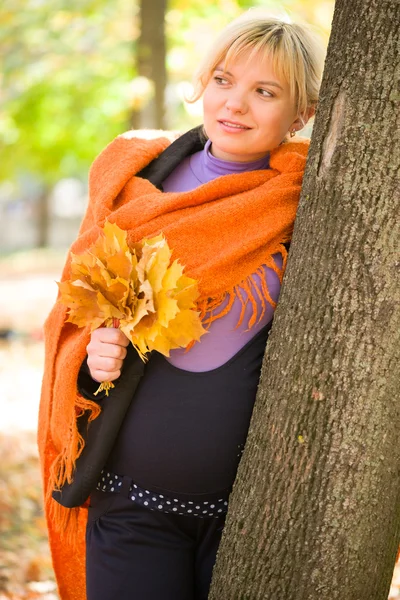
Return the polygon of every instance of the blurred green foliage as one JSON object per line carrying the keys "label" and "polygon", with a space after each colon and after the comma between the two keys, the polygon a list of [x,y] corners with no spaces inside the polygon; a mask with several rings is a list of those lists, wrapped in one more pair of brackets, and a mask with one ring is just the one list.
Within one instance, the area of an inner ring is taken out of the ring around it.
{"label": "blurred green foliage", "polygon": [[[89,166],[96,154],[119,133],[129,128],[129,117],[138,92],[135,83],[135,47],[139,32],[137,0],[3,0],[0,16],[0,54],[3,63],[0,78],[0,180],[10,180],[27,171],[48,186],[63,177],[76,176],[86,178]],[[267,0],[170,0],[166,16],[166,32],[168,45],[167,62],[169,81],[166,97],[168,126],[172,129],[184,129],[199,123],[199,116],[186,110],[177,90],[181,82],[189,82],[204,49],[220,29],[245,9],[258,6],[278,12],[285,10],[295,18],[301,18],[315,24],[328,37],[334,1],[314,2],[310,0],[283,0],[279,3]]]}
{"label": "blurred green foliage", "polygon": [[83,174],[97,150],[120,132],[127,117],[127,87],[134,73],[132,47],[134,8],[124,0],[116,0],[112,3],[101,0],[55,0],[44,2],[37,0],[6,0],[0,15],[0,54],[3,58],[3,68],[0,113],[0,139],[3,145],[0,178],[7,178],[23,170],[33,173],[50,184],[64,176]]}

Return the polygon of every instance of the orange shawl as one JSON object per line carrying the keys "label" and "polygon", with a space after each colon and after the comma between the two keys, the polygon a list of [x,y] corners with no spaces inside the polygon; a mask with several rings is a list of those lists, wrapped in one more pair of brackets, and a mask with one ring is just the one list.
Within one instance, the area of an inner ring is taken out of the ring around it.
{"label": "orange shawl", "polygon": [[[287,253],[283,243],[290,240],[298,202],[309,141],[299,138],[286,142],[270,153],[270,170],[222,176],[191,191],[182,193],[163,193],[147,180],[134,176],[171,144],[167,136],[145,139],[130,132],[116,138],[95,160],[90,171],[89,188],[89,205],[77,239],[70,250],[78,254],[94,242],[107,218],[128,231],[128,241],[134,242],[163,232],[175,257],[184,265],[187,275],[198,280],[200,293],[199,309],[203,315],[210,313],[209,322],[227,312],[237,296],[244,302],[240,292],[244,288],[253,307],[253,315],[249,322],[250,328],[259,317],[254,293],[270,300],[265,280],[260,294],[252,277],[256,272],[263,278],[262,264],[271,267],[282,277],[283,271],[278,270],[271,255],[279,252],[283,255],[285,267]],[[100,410],[98,405],[77,395],[77,375],[85,357],[89,334],[88,328],[80,329],[66,322],[66,307],[56,303],[45,324],[46,357],[39,417],[38,439],[45,490],[45,509],[54,568],[61,598],[67,600],[85,600],[84,555],[85,509],[65,509],[51,498],[52,490],[72,480],[75,462],[81,451],[84,443],[77,430],[76,419],[85,409],[91,412],[91,418],[96,418]],[[211,312],[228,298],[225,310],[216,315]],[[69,278],[69,257],[61,279]]]}

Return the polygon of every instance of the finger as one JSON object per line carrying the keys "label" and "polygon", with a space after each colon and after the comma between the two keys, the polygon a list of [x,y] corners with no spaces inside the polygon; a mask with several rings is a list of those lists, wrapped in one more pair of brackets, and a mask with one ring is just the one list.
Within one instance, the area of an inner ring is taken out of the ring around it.
{"label": "finger", "polygon": [[119,371],[108,372],[100,370],[90,370],[90,374],[93,379],[100,383],[102,382],[109,381],[114,381],[120,377],[121,373],[121,371],[117,370]]}
{"label": "finger", "polygon": [[121,330],[117,328],[107,328],[103,327],[96,330],[92,332],[91,337],[92,340],[97,341],[104,343],[108,343],[115,344],[125,347],[129,345],[129,340],[125,334]]}
{"label": "finger", "polygon": [[118,359],[106,357],[96,356],[88,356],[87,363],[90,370],[100,370],[105,372],[109,372],[109,373],[121,370],[123,361]]}
{"label": "finger", "polygon": [[116,344],[112,343],[104,342],[94,339],[92,339],[89,343],[86,348],[88,356],[100,356],[120,359],[122,360],[126,357],[127,351],[126,347]]}
{"label": "finger", "polygon": [[126,347],[129,345],[130,341],[130,339],[120,330],[118,330],[120,335],[119,340],[119,342],[118,342],[121,346]]}
{"label": "finger", "polygon": [[127,355],[127,351],[126,347],[115,344],[101,343],[96,346],[94,354],[96,354],[99,356],[112,358],[121,360],[125,359],[126,355]]}

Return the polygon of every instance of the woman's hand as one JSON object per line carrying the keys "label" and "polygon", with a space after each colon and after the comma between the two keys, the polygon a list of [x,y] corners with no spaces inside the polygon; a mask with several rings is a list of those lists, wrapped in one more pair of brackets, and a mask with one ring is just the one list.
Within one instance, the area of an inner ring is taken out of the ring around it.
{"label": "woman's hand", "polygon": [[116,328],[107,328],[103,327],[93,331],[91,335],[91,340],[87,347],[87,352],[88,356],[87,361],[91,377],[98,382],[102,382],[106,381],[110,382],[116,380],[120,376],[123,363],[127,353],[126,347],[128,346],[129,340],[121,330]]}

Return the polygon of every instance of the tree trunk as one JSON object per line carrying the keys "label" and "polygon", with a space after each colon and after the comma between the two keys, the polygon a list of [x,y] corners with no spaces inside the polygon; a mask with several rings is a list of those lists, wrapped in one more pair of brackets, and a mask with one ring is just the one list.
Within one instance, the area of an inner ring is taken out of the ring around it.
{"label": "tree trunk", "polygon": [[167,80],[166,63],[165,18],[167,0],[140,0],[140,35],[137,47],[137,75],[148,79],[152,88],[148,98],[143,102],[139,102],[132,112],[131,122],[134,129],[147,128],[166,129],[164,98]]}
{"label": "tree trunk", "polygon": [[399,174],[400,154],[399,131],[400,6],[397,0],[337,0],[321,95],[286,275],[263,365],[260,383],[248,438],[230,502],[229,511],[213,577],[209,600],[385,600],[388,595],[400,534],[400,445],[399,360],[400,356],[399,215]]}
{"label": "tree trunk", "polygon": [[36,247],[41,248],[47,247],[49,239],[50,215],[49,197],[50,189],[46,184],[42,190],[38,199],[37,206],[37,216],[36,220],[37,226],[37,234]]}

